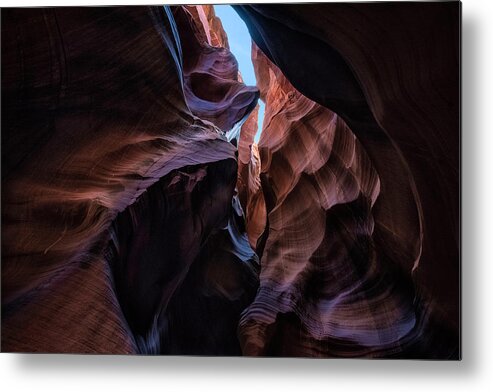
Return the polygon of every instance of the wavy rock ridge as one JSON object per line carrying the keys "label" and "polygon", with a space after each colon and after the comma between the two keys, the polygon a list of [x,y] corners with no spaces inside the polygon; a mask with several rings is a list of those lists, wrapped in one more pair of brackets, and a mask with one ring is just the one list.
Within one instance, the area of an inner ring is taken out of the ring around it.
{"label": "wavy rock ridge", "polygon": [[[244,86],[226,35],[211,6],[2,9],[2,347],[3,351],[46,352],[414,358],[459,358],[459,91],[458,4],[444,2],[400,4],[235,5],[254,39],[252,54],[258,87]],[[259,97],[267,104],[261,140],[255,143]]]}
{"label": "wavy rock ridge", "polygon": [[[2,348],[7,351],[86,352],[128,353],[133,352],[158,352],[166,318],[165,308],[210,234],[227,224],[233,211],[231,204],[236,178],[235,149],[224,133],[235,123],[241,121],[256,104],[257,91],[238,82],[236,63],[227,49],[214,47],[199,39],[198,27],[210,28],[181,7],[103,7],[99,8],[11,9],[2,12],[2,144],[7,154],[3,154],[2,241]],[[207,82],[208,96],[199,96],[196,86]],[[225,36],[218,30],[214,37]]]}
{"label": "wavy rock ridge", "polygon": [[[410,331],[416,323],[411,299],[400,293],[399,282],[383,268],[372,239],[374,224],[372,209],[380,192],[380,180],[364,150],[346,124],[337,115],[300,94],[262,53],[254,46],[253,56],[267,110],[262,134],[258,147],[262,164],[260,175],[262,192],[267,205],[267,226],[264,231],[265,247],[257,250],[262,260],[260,289],[254,302],[244,314],[241,325],[244,353],[254,355],[302,355],[317,356],[338,355],[342,356],[365,355],[397,345]],[[297,339],[281,329],[276,321],[279,316],[291,314],[303,325]],[[288,344],[298,339],[312,342],[303,349]],[[273,347],[271,343],[280,334],[287,334]],[[258,190],[254,184],[251,190],[254,195]],[[254,156],[252,166],[256,168],[257,162]]]}
{"label": "wavy rock ridge", "polygon": [[[458,4],[387,4],[268,5],[234,6],[247,24],[254,40],[268,58],[255,49],[253,55],[261,97],[266,103],[266,115],[259,145],[261,168],[259,177],[263,198],[253,199],[259,192],[255,181],[251,180],[245,210],[266,208],[267,217],[261,216],[251,226],[253,242],[261,259],[260,291],[242,321],[242,341],[245,351],[253,354],[307,356],[361,356],[457,358],[459,351],[458,225],[459,207],[458,143],[459,83],[457,34]],[[314,101],[298,100],[299,91]],[[252,171],[258,171],[255,157],[250,164]],[[322,107],[331,109],[333,118],[323,112]],[[330,170],[318,176],[319,167]]]}

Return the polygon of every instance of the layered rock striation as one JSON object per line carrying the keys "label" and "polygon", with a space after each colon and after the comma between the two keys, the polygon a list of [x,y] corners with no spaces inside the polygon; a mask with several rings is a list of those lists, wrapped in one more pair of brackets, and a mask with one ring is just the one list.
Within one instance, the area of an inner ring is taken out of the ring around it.
{"label": "layered rock striation", "polygon": [[[228,227],[234,213],[232,202],[236,179],[236,149],[228,140],[227,134],[235,123],[242,121],[256,103],[257,91],[238,82],[237,64],[227,49],[215,47],[200,39],[200,28],[217,37],[225,36],[216,20],[214,29],[181,7],[99,7],[95,8],[12,9],[2,12],[2,260],[2,347],[4,351],[85,352],[128,353],[161,351],[161,335],[166,333],[166,307],[211,234]],[[255,281],[255,268],[240,268],[239,276]],[[215,296],[230,295],[229,289],[239,298],[238,288],[217,289]],[[232,263],[254,257],[251,249],[249,254],[228,258]],[[208,85],[206,97],[201,95],[200,85]]]}
{"label": "layered rock striation", "polygon": [[[372,237],[375,223],[372,209],[380,194],[380,179],[364,149],[344,121],[333,112],[305,97],[292,86],[277,67],[254,46],[253,57],[262,97],[267,107],[262,134],[258,145],[261,167],[257,182],[249,181],[247,211],[260,208],[256,200],[265,200],[267,216],[248,226],[250,238],[257,236],[257,227],[263,226],[263,232],[255,247],[261,259],[260,288],[254,302],[244,314],[240,326],[244,352],[248,355],[355,356],[370,355],[399,346],[416,325],[410,281],[389,269],[388,262],[380,255]],[[257,166],[257,160],[253,152],[250,165],[253,172]],[[255,198],[259,191],[264,198]],[[249,220],[255,219],[247,214]]]}
{"label": "layered rock striation", "polygon": [[[266,117],[259,145],[261,168],[259,177],[268,218],[259,218],[263,233],[255,245],[262,262],[260,292],[242,322],[243,344],[247,352],[263,355],[379,356],[457,358],[459,350],[459,65],[458,34],[459,8],[458,3],[388,4],[266,5],[234,6],[247,24],[255,42],[268,59],[254,54],[259,89],[266,102]],[[330,162],[340,153],[341,167],[314,179],[316,170],[310,162]],[[307,102],[332,110],[334,124],[330,132],[327,120]],[[298,92],[311,99],[296,106]],[[336,176],[330,186],[321,187],[332,175]],[[306,136],[317,132],[325,132],[324,137]],[[295,87],[287,89],[284,77]],[[251,195],[258,193],[253,185]],[[310,215],[310,204],[316,213]],[[262,231],[256,228],[254,238]]]}
{"label": "layered rock striation", "polygon": [[[5,9],[2,13],[2,343],[3,351],[332,357],[459,358],[459,47],[459,5],[446,3],[406,4],[247,5],[234,6],[248,26],[255,44],[251,50],[258,86],[245,87],[221,24],[212,6]],[[267,105],[260,140],[255,144],[259,96]]]}

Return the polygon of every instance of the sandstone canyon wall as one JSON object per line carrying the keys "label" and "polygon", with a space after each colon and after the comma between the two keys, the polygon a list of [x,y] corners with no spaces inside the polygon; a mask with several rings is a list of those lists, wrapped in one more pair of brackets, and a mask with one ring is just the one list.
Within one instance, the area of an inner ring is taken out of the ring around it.
{"label": "sandstone canyon wall", "polygon": [[[159,346],[173,333],[165,309],[208,241],[229,244],[221,247],[222,272],[232,278],[225,286],[218,281],[220,274],[204,261],[200,265],[208,273],[200,287],[196,287],[218,312],[225,310],[230,313],[228,324],[237,322],[243,303],[256,288],[256,262],[254,253],[240,247],[248,244],[234,221],[239,219],[232,203],[237,171],[235,148],[228,140],[227,132],[254,108],[258,94],[256,88],[239,83],[236,62],[228,50],[219,46],[225,35],[210,6],[205,8],[206,19],[194,17],[193,10],[205,13],[203,7],[123,7],[28,9],[11,9],[2,11],[2,345],[4,351],[143,353],[166,351]],[[230,330],[228,340],[216,353],[239,353],[235,329]],[[203,41],[204,31],[214,39]]]}
{"label": "sandstone canyon wall", "polygon": [[[250,30],[257,87],[244,86],[222,25],[211,6],[2,9],[2,351],[41,352],[414,358],[459,358],[459,326],[459,93],[458,2],[417,4],[235,5]],[[264,100],[266,109],[260,141],[256,143],[258,99]]]}
{"label": "sandstone canyon wall", "polygon": [[[258,146],[261,168],[257,183],[251,179],[245,209],[267,210],[250,225],[255,247],[261,258],[260,291],[241,321],[242,344],[246,352],[268,355],[319,355],[456,358],[459,354],[459,116],[459,4],[455,2],[419,4],[235,5],[258,47],[253,54],[261,97],[267,102],[264,128]],[[257,170],[257,157],[250,162],[251,172]]]}

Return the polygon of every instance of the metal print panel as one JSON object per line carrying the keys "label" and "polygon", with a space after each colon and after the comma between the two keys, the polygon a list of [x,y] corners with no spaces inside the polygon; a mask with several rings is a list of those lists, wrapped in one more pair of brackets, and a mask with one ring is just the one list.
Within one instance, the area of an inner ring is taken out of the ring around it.
{"label": "metal print panel", "polygon": [[214,5],[33,8],[1,9],[2,167],[2,352],[21,352],[300,357],[347,357],[427,359],[460,359],[460,2],[446,2]]}

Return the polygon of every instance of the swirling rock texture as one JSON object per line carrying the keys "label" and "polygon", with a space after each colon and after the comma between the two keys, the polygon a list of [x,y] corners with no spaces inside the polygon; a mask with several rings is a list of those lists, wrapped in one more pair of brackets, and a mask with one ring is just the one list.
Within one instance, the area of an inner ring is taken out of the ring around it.
{"label": "swirling rock texture", "polygon": [[239,200],[245,212],[246,229],[251,247],[255,250],[258,239],[265,229],[266,217],[266,209],[265,202],[261,186],[260,173],[261,165],[258,147],[258,143],[254,143],[254,138],[258,128],[258,105],[241,128],[241,135],[238,146],[238,174],[237,187]]}
{"label": "swirling rock texture", "polygon": [[[211,6],[2,9],[2,351],[51,352],[418,358],[459,358],[459,3],[243,5],[234,7],[245,21],[256,44],[251,48],[258,87],[244,86],[221,23]],[[259,97],[267,104],[260,142],[255,144]]]}
{"label": "swirling rock texture", "polygon": [[[241,229],[241,219],[232,204],[237,168],[235,147],[227,141],[227,132],[255,107],[258,91],[239,82],[236,62],[227,49],[213,47],[192,32],[203,24],[183,7],[104,7],[96,8],[10,9],[2,11],[2,347],[6,351],[133,353],[166,352],[167,336],[177,336],[170,326],[177,313],[166,314],[167,304],[186,276],[194,260],[203,258],[201,249],[211,254],[208,262],[200,261],[198,269],[208,273],[195,289],[214,312],[202,311],[211,334],[218,341],[222,326],[236,323],[246,298],[256,293],[256,260]],[[237,353],[240,348],[233,328],[215,353]],[[218,312],[226,313],[223,325],[207,323],[208,318],[218,318]],[[219,256],[221,268],[207,263]],[[175,302],[192,294],[182,290]],[[203,84],[207,84],[207,96],[201,95]],[[216,25],[213,36],[223,36]],[[217,281],[222,276],[229,276],[227,283]],[[227,244],[214,253],[215,244]]]}
{"label": "swirling rock texture", "polygon": [[[266,101],[266,116],[259,144],[261,167],[260,179],[267,212],[267,220],[252,226],[265,228],[255,247],[261,258],[260,289],[254,302],[245,313],[241,323],[240,332],[244,352],[254,355],[420,357],[427,358],[457,358],[459,354],[459,27],[459,2],[399,4],[249,5],[235,7],[247,24],[253,39],[274,66],[255,49],[253,56],[261,95]],[[298,90],[311,100],[300,97]]]}
{"label": "swirling rock texture", "polygon": [[[214,42],[203,32],[213,28],[213,24],[203,24],[202,19],[193,19],[194,12],[188,12],[189,9],[195,10],[204,8],[206,6],[190,6],[186,8],[175,8],[174,14],[178,27],[178,32],[183,52],[183,71],[185,84],[184,89],[188,104],[193,113],[202,119],[213,123],[219,128],[228,134],[228,139],[237,139],[239,126],[235,127],[238,123],[243,122],[256,105],[256,99],[259,91],[254,87],[247,87],[239,81],[237,61],[226,47],[218,46],[211,46]],[[218,45],[225,42],[216,39]],[[196,22],[187,23],[190,19]],[[212,5],[206,8],[212,9]]]}

